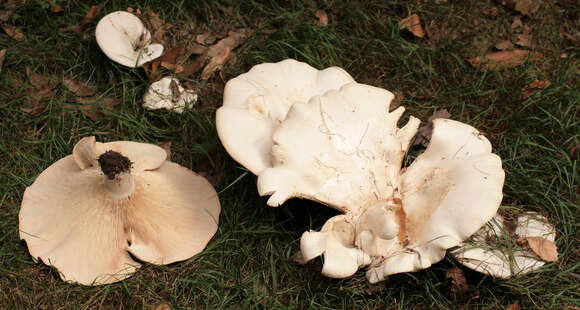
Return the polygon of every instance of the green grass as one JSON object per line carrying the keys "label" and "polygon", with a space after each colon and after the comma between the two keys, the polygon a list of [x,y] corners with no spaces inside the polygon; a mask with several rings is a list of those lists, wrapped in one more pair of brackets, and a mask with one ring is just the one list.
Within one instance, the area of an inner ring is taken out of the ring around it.
{"label": "green grass", "polygon": [[[142,1],[140,9],[151,8],[176,30],[188,26],[199,30],[202,23],[215,33],[233,26],[257,30],[236,52],[236,61],[224,68],[223,80],[217,76],[201,82],[197,73],[188,80],[200,93],[202,105],[181,115],[158,111],[144,111],[139,104],[149,82],[143,71],[124,68],[109,61],[99,49],[93,38],[84,40],[73,32],[57,30],[79,24],[91,5],[68,1],[57,1],[66,9],[62,15],[51,14],[40,2],[31,1],[14,12],[9,22],[22,28],[27,40],[20,43],[0,32],[0,48],[8,49],[0,77],[0,205],[0,307],[4,309],[146,309],[162,301],[169,301],[175,309],[231,308],[246,309],[294,308],[299,309],[432,309],[471,308],[502,309],[517,301],[526,309],[560,309],[580,307],[580,178],[579,155],[569,153],[580,141],[580,107],[579,48],[560,35],[560,31],[578,31],[579,10],[574,1],[561,1],[522,21],[531,27],[542,59],[513,68],[483,72],[469,66],[464,60],[488,52],[498,40],[514,38],[509,26],[517,12],[496,2],[448,1],[444,4],[395,1],[306,1],[250,2],[181,1],[170,4],[165,1]],[[336,212],[311,202],[294,200],[279,208],[269,208],[257,194],[255,177],[235,163],[221,146],[215,130],[214,112],[221,104],[224,81],[246,71],[256,63],[277,61],[292,57],[320,68],[337,65],[346,69],[357,81],[403,93],[402,103],[410,113],[424,120],[436,109],[448,109],[454,119],[471,124],[485,133],[502,159],[506,175],[503,208],[539,211],[556,224],[560,259],[531,274],[507,280],[495,280],[464,269],[470,288],[466,298],[454,297],[444,272],[459,264],[449,257],[421,272],[391,276],[374,295],[366,294],[370,287],[361,271],[350,279],[336,280],[322,277],[320,259],[303,267],[293,262],[303,230],[317,229]],[[95,135],[99,141],[132,140],[154,143],[172,141],[173,161],[195,170],[206,162],[224,174],[218,189],[222,206],[219,230],[204,252],[188,260],[167,266],[144,265],[134,276],[120,283],[97,287],[84,287],[62,282],[56,270],[33,261],[18,234],[18,214],[23,191],[49,164],[71,153],[74,143],[86,135]],[[25,66],[40,74],[84,80],[98,86],[99,92],[122,99],[122,103],[97,123],[65,106],[72,98],[64,87],[58,86],[45,111],[33,117],[20,111],[31,84],[26,81]],[[436,36],[418,39],[398,28],[398,21],[412,12],[420,14],[424,25],[433,22]],[[521,100],[520,89],[535,80],[550,80],[553,86]],[[332,21],[327,27],[316,26],[314,12],[324,8]],[[106,2],[102,14],[136,5],[116,0]],[[478,12],[491,5],[498,6],[498,16],[490,17]],[[167,36],[166,47],[181,43],[178,36]]]}

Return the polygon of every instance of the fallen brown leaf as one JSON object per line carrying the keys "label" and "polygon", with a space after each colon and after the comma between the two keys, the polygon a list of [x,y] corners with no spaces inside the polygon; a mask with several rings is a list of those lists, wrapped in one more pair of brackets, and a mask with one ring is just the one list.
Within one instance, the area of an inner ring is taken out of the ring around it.
{"label": "fallen brown leaf", "polygon": [[502,51],[490,53],[486,54],[484,57],[480,56],[474,58],[466,59],[474,68],[479,66],[481,71],[484,71],[488,69],[493,69],[501,67],[513,67],[517,66],[521,64],[529,57],[532,59],[536,59],[540,54],[530,52],[526,50],[512,50],[508,51]]}
{"label": "fallen brown leaf", "polygon": [[44,111],[47,105],[46,100],[54,95],[53,89],[58,85],[58,81],[56,77],[50,74],[43,76],[34,72],[29,68],[25,66],[25,71],[29,81],[33,88],[27,91],[25,95],[26,100],[20,110],[34,116]]}
{"label": "fallen brown leaf", "polygon": [[519,16],[515,16],[513,21],[511,25],[511,29],[515,30],[516,29],[524,26],[523,25],[523,24],[520,17]]}
{"label": "fallen brown leaf", "polygon": [[574,43],[580,44],[580,32],[577,32],[576,35],[573,35],[566,32],[562,32],[562,34],[565,38]]}
{"label": "fallen brown leaf", "polygon": [[70,106],[76,108],[79,110],[86,116],[92,120],[97,121],[108,114],[108,111],[112,109],[122,101],[120,99],[107,97],[102,98],[98,97],[76,97],[75,101],[78,105],[74,106]]}
{"label": "fallen brown leaf", "polygon": [[171,310],[171,304],[168,302],[162,302],[157,304],[150,309],[154,310]]}
{"label": "fallen brown leaf", "polygon": [[486,15],[487,16],[493,17],[497,16],[499,12],[499,8],[496,6],[492,6],[490,7],[486,7],[482,9],[482,14]]}
{"label": "fallen brown leaf", "polygon": [[227,37],[219,41],[208,49],[207,53],[209,57],[214,57],[222,53],[222,50],[226,48],[233,50],[241,44],[253,31],[249,29],[244,28],[240,29],[229,31]]}
{"label": "fallen brown leaf", "polygon": [[418,14],[413,14],[405,18],[400,21],[400,29],[406,29],[412,32],[415,36],[420,38],[424,37],[425,34],[421,25],[421,22],[419,17]]}
{"label": "fallen brown leaf", "polygon": [[520,306],[519,302],[515,302],[515,303],[507,307],[506,310],[520,310]]}
{"label": "fallen brown leaf", "polygon": [[13,39],[19,41],[24,41],[25,39],[25,37],[21,30],[17,27],[9,24],[2,24],[2,28],[6,33],[9,36]]}
{"label": "fallen brown leaf", "polygon": [[558,256],[557,247],[553,242],[542,237],[526,237],[528,245],[532,251],[545,261],[550,262],[554,262],[558,260]]}
{"label": "fallen brown leaf", "polygon": [[159,14],[155,13],[151,9],[147,8],[144,13],[142,18],[144,23],[146,27],[151,33],[151,43],[162,43],[165,30],[164,31],[165,25],[165,21],[160,18]]}
{"label": "fallen brown leaf", "polygon": [[460,268],[456,267],[451,267],[453,268],[448,269],[446,273],[446,279],[452,279],[452,283],[451,292],[455,294],[456,296],[461,297],[465,296],[468,290],[468,285],[465,277],[463,272]]}
{"label": "fallen brown leaf", "polygon": [[522,89],[522,98],[525,99],[529,98],[532,94],[539,90],[544,89],[550,86],[551,84],[552,83],[548,80],[540,81],[539,80],[535,80],[535,81],[528,85],[523,88]]}
{"label": "fallen brown leaf", "polygon": [[206,65],[201,74],[201,80],[205,80],[209,79],[214,72],[221,69],[232,55],[231,49],[228,47],[226,47],[217,55],[211,58],[208,64]]}
{"label": "fallen brown leaf", "polygon": [[540,0],[515,0],[515,9],[524,15],[528,15],[528,16],[538,11],[540,7]]}
{"label": "fallen brown leaf", "polygon": [[497,43],[496,42],[495,48],[499,50],[506,50],[514,48],[514,44],[509,40],[504,40]]}
{"label": "fallen brown leaf", "polygon": [[178,64],[183,56],[184,56],[185,48],[184,46],[176,46],[167,50],[158,58],[154,60],[143,65],[143,67],[149,77],[150,81],[154,82],[162,78],[163,74],[160,71],[160,66],[174,73],[178,73],[183,72],[183,66]]}
{"label": "fallen brown leaf", "polygon": [[56,5],[50,7],[50,9],[49,9],[51,13],[58,14],[64,12],[64,10],[60,5],[56,4]]}
{"label": "fallen brown leaf", "polygon": [[535,45],[532,43],[532,39],[531,28],[525,25],[523,33],[521,34],[516,35],[516,44],[523,47],[532,47]]}
{"label": "fallen brown leaf", "polygon": [[2,49],[1,51],[0,49],[0,73],[2,70],[3,64],[6,52],[6,49]]}
{"label": "fallen brown leaf", "polygon": [[88,27],[93,20],[94,19],[99,15],[104,6],[104,3],[100,3],[102,4],[92,6],[87,13],[84,18],[80,25],[73,28],[74,32],[80,35],[84,34],[83,33]]}
{"label": "fallen brown leaf", "polygon": [[171,158],[171,148],[172,142],[170,141],[164,141],[166,142],[162,142],[159,146],[164,149],[167,155],[166,160],[170,160]]}
{"label": "fallen brown leaf", "polygon": [[83,82],[76,80],[72,80],[65,78],[63,80],[63,85],[71,92],[78,96],[84,97],[94,95],[96,91],[94,87],[90,86]]}
{"label": "fallen brown leaf", "polygon": [[329,22],[329,19],[327,13],[323,10],[317,10],[314,15],[316,16],[317,20],[317,24],[320,26],[327,26]]}
{"label": "fallen brown leaf", "polygon": [[421,144],[426,147],[428,146],[432,134],[433,126],[433,120],[435,119],[442,118],[446,119],[452,116],[446,109],[442,109],[434,112],[428,119],[427,123],[419,128],[412,145],[417,145]]}
{"label": "fallen brown leaf", "polygon": [[210,32],[207,32],[203,33],[196,35],[195,39],[197,43],[202,44],[206,44],[206,39],[210,36]]}

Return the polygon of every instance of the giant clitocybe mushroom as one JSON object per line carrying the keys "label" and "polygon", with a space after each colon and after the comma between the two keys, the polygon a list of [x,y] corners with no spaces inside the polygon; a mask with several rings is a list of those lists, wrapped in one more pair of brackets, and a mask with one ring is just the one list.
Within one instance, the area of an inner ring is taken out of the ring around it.
{"label": "giant clitocybe mushroom", "polygon": [[[305,198],[323,203],[344,213],[348,221],[340,225],[325,225],[321,232],[305,232],[301,240],[301,250],[306,252],[305,261],[324,253],[324,270],[337,269],[326,264],[344,261],[344,272],[324,272],[333,277],[352,275],[352,267],[368,265],[367,278],[373,283],[383,280],[391,274],[414,271],[426,268],[444,258],[447,249],[458,245],[473,234],[494,216],[501,202],[504,177],[500,158],[491,152],[491,145],[485,137],[471,126],[455,121],[443,119],[435,119],[432,138],[428,148],[407,169],[402,167],[403,160],[420,122],[412,116],[404,127],[398,128],[397,123],[405,108],[401,107],[389,113],[389,105],[394,96],[386,90],[356,83],[352,83],[312,98],[306,103],[294,103],[273,135],[272,167],[264,169],[258,176],[258,190],[261,195],[270,195],[268,205],[279,206],[292,197]],[[342,259],[348,251],[360,254],[355,261]],[[353,232],[347,237],[335,238],[346,234],[344,227]]]}
{"label": "giant clitocybe mushroom", "polygon": [[95,34],[96,40],[99,46],[108,58],[122,65],[135,68],[140,66],[161,56],[164,48],[162,44],[151,44],[151,35],[149,31],[138,17],[128,12],[122,11],[117,11],[104,16],[98,23],[96,27]]}
{"label": "giant clitocybe mushroom", "polygon": [[216,116],[216,126],[221,142],[232,158],[257,175],[263,170],[271,166],[270,150],[272,146],[272,134],[278,126],[285,118],[288,111],[295,102],[307,102],[311,97],[322,94],[329,90],[334,90],[355,80],[342,68],[334,67],[318,70],[305,63],[291,59],[287,59],[276,63],[267,63],[256,65],[248,72],[235,77],[226,84],[224,91],[223,106],[218,109]]}
{"label": "giant clitocybe mushroom", "polygon": [[87,137],[80,140],[73,149],[73,154],[59,160],[42,172],[24,194],[19,217],[20,238],[26,241],[30,253],[36,261],[38,257],[46,264],[58,269],[63,280],[88,285],[99,285],[119,281],[132,275],[141,266],[131,255],[141,261],[157,264],[166,264],[187,259],[203,250],[217,230],[220,210],[220,205],[216,192],[207,180],[182,166],[166,160],[167,154],[165,150],[155,145],[125,141],[98,143],[94,137]]}

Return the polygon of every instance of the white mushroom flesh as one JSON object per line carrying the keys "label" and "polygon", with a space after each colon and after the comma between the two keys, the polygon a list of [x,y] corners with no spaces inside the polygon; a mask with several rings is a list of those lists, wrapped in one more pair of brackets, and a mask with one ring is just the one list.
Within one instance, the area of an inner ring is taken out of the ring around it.
{"label": "white mushroom flesh", "polygon": [[193,92],[194,91],[184,89],[180,84],[178,80],[171,77],[165,77],[160,80],[152,84],[143,99],[143,107],[148,110],[165,109],[179,113],[183,113],[184,109],[189,108],[198,101],[198,95]]}

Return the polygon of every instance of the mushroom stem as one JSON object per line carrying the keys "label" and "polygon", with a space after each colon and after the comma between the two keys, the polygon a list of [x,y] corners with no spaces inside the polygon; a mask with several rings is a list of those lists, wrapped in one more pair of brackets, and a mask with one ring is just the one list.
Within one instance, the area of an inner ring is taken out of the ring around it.
{"label": "mushroom stem", "polygon": [[105,187],[113,198],[127,198],[133,193],[135,186],[133,178],[130,172],[132,163],[129,159],[121,154],[121,153],[110,150],[99,156],[98,161],[101,167],[102,172],[105,174]]}
{"label": "mushroom stem", "polygon": [[113,179],[107,177],[105,180],[105,187],[111,196],[118,199],[130,197],[129,196],[133,193],[135,188],[135,184],[132,176],[130,172],[123,172],[119,174]]}

